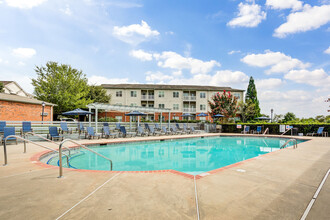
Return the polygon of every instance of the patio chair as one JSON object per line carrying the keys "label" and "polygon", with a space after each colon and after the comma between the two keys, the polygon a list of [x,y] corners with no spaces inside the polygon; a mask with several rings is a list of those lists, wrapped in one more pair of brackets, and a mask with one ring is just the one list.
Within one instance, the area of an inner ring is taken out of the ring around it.
{"label": "patio chair", "polygon": [[3,135],[4,131],[4,127],[6,127],[6,121],[0,121],[0,135],[2,133]]}
{"label": "patio chair", "polygon": [[72,130],[68,128],[67,124],[68,123],[63,121],[61,122],[60,123],[60,131],[63,135],[66,131],[66,133],[71,134],[72,134]]}
{"label": "patio chair", "polygon": [[104,126],[103,128],[102,139],[103,137],[108,138],[112,137],[114,138],[118,137],[118,133],[111,133],[110,130],[109,126]]}
{"label": "patio chair", "polygon": [[178,123],[176,123],[176,128],[179,130],[183,130],[182,127],[181,129]]}
{"label": "patio chair", "polygon": [[120,126],[120,130],[122,138],[123,137],[133,137],[133,136],[137,134],[134,132],[127,132],[125,127],[124,126]]}
{"label": "patio chair", "polygon": [[156,123],[155,125],[155,129],[159,131],[161,130],[161,129],[160,125]]}
{"label": "patio chair", "polygon": [[79,122],[77,125],[77,130],[80,136],[81,133],[85,132],[85,129],[83,123]]}
{"label": "patio chair", "polygon": [[167,130],[168,129],[164,126],[163,125],[162,130],[165,135],[169,135],[173,133],[172,132]]}
{"label": "patio chair", "polygon": [[109,127],[109,123],[108,122],[104,122],[103,125],[104,127],[107,126]]}
{"label": "patio chair", "polygon": [[116,124],[116,128],[115,129],[119,131],[120,131],[120,127],[121,127],[120,123],[117,122]]}
{"label": "patio chair", "polygon": [[161,133],[162,132],[156,131],[155,130],[153,127],[149,126],[150,132],[150,134],[155,136],[156,135],[160,135]]}
{"label": "patio chair", "polygon": [[149,126],[149,124],[147,123],[143,124],[145,125],[145,129],[149,131],[150,131]]}
{"label": "patio chair", "polygon": [[187,134],[190,134],[192,132],[188,130],[186,126],[183,126],[183,132]]}
{"label": "patio chair", "polygon": [[257,128],[254,132],[254,133],[259,134],[261,134],[262,130],[262,126],[257,126]]}
{"label": "patio chair", "polygon": [[171,129],[174,135],[175,134],[183,134],[183,132],[178,130],[177,130],[175,126],[172,126]]}
{"label": "patio chair", "polygon": [[323,133],[324,127],[319,127],[317,131],[318,132],[307,133],[306,136],[312,136],[316,135],[319,136],[323,136]]}
{"label": "patio chair", "polygon": [[25,121],[27,122],[22,122],[22,129],[20,131],[21,136],[22,136],[29,132],[33,132],[33,130],[31,126],[31,122],[29,121]]}
{"label": "patio chair", "polygon": [[100,135],[95,133],[94,130],[94,128],[92,127],[87,127],[86,138],[90,139],[94,138],[98,138],[99,140],[100,136]]}
{"label": "patio chair", "polygon": [[59,133],[57,127],[53,126],[50,126],[49,129],[49,134],[47,134],[47,138],[51,140],[57,140],[55,139],[62,140],[63,140],[63,136],[59,135]]}
{"label": "patio chair", "polygon": [[247,134],[245,133],[250,133],[250,126],[244,126],[244,129],[241,133]]}
{"label": "patio chair", "polygon": [[7,139],[6,144],[7,142],[7,141],[11,141],[15,141],[17,146],[18,142],[16,137],[10,137],[8,138],[7,137],[11,135],[15,135],[15,127],[4,127],[4,136],[1,140],[1,142],[3,142],[4,144],[5,139]]}
{"label": "patio chair", "polygon": [[190,127],[191,131],[193,134],[200,133],[203,131],[201,130],[195,130],[195,128],[194,127]]}
{"label": "patio chair", "polygon": [[137,132],[137,136],[148,136],[148,133],[144,131],[144,129],[140,126],[138,126]]}

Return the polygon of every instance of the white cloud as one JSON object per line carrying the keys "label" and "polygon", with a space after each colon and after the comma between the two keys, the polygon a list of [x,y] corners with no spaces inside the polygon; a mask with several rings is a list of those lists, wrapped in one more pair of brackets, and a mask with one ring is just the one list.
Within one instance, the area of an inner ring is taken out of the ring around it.
{"label": "white cloud", "polygon": [[276,78],[269,78],[267,79],[263,79],[255,80],[256,88],[259,89],[272,89],[277,88],[283,84],[284,83],[282,79]]}
{"label": "white cloud", "polygon": [[142,42],[150,39],[159,35],[160,33],[156,30],[152,30],[150,26],[144,21],[142,19],[141,24],[134,24],[127,26],[121,26],[123,27],[115,26],[113,29],[113,35],[120,40],[127,43],[136,45]]}
{"label": "white cloud", "polygon": [[251,66],[262,67],[266,67],[270,66],[271,67],[269,70],[265,70],[267,74],[278,73],[284,73],[295,68],[301,69],[309,67],[311,65],[308,63],[304,63],[298,59],[286,55],[280,52],[274,52],[267,50],[262,54],[250,54],[241,59],[241,61]]}
{"label": "white cloud", "polygon": [[241,51],[239,50],[233,50],[227,53],[230,55],[237,53],[241,53]]}
{"label": "white cloud", "polygon": [[286,79],[288,79],[298,83],[303,83],[318,87],[323,86],[329,86],[330,84],[330,75],[329,75],[322,69],[317,69],[312,71],[306,70],[292,70],[283,77]]}
{"label": "white cloud", "polygon": [[23,58],[30,58],[34,56],[35,54],[36,56],[36,50],[32,48],[17,48],[12,50],[12,54],[15,56]]}
{"label": "white cloud", "polygon": [[91,84],[101,85],[102,84],[113,84],[130,83],[137,83],[136,81],[132,81],[128,78],[109,78],[101,76],[93,75],[92,76],[88,78],[88,83]]}
{"label": "white cloud", "polygon": [[303,11],[293,13],[289,14],[287,18],[287,22],[281,25],[276,29],[275,28],[274,36],[276,37],[283,38],[290,34],[292,34],[300,32],[305,32],[307,31],[316,29],[323,25],[327,24],[330,20],[330,5],[315,6],[311,7],[310,5],[306,4],[305,3],[303,10]]}
{"label": "white cloud", "polygon": [[249,78],[246,74],[240,71],[224,70],[220,70],[222,71],[217,71],[212,77],[210,84],[213,85],[229,86],[234,85],[241,85],[247,82],[248,82]]}
{"label": "white cloud", "polygon": [[61,12],[69,16],[72,15],[72,12],[69,5],[67,4],[65,7],[65,8],[60,9]]}
{"label": "white cloud", "polygon": [[164,74],[162,72],[158,71],[156,72],[148,71],[146,74],[146,81],[150,83],[156,83],[154,82],[161,83],[165,83],[166,81],[173,80],[174,78],[173,76]]}
{"label": "white cloud", "polygon": [[5,2],[6,2],[8,6],[15,7],[22,9],[30,9],[39,5],[43,3],[48,0],[5,0]]}
{"label": "white cloud", "polygon": [[150,53],[148,53],[142,50],[131,50],[129,54],[129,55],[138,59],[142,61],[151,61],[153,59],[153,55]]}
{"label": "white cloud", "polygon": [[192,74],[196,74],[201,73],[205,74],[209,72],[216,66],[220,66],[220,62],[219,64],[216,60],[204,61],[197,59],[189,57],[184,57],[179,54],[176,53],[171,51],[166,51],[161,54],[154,54],[155,59],[158,60],[158,61],[157,65],[164,68],[169,68],[179,70],[187,69],[188,71],[189,69]]}
{"label": "white cloud", "polygon": [[302,8],[303,4],[303,2],[296,0],[267,0],[266,2],[266,6],[268,6],[273,9],[288,9],[292,8],[294,10],[298,10]]}
{"label": "white cloud", "polygon": [[262,20],[266,19],[266,12],[262,11],[261,12],[261,7],[257,4],[245,4],[241,2],[238,6],[239,10],[238,17],[234,18],[226,24],[232,27],[240,26],[245,27],[256,27]]}
{"label": "white cloud", "polygon": [[323,53],[330,54],[330,45],[329,48],[324,51],[325,52]]}

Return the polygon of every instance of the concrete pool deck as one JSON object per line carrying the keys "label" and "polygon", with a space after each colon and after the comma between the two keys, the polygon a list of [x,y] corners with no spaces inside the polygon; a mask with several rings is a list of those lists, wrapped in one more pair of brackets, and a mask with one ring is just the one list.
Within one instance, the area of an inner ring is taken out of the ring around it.
{"label": "concrete pool deck", "polygon": [[[41,166],[31,159],[35,155],[45,150],[31,144],[27,144],[27,153],[23,154],[23,144],[7,146],[8,158],[8,166],[0,166],[0,219],[55,219],[61,217],[61,219],[197,219],[197,211],[194,179],[168,172],[139,173],[123,172],[80,172],[76,170],[64,169],[64,178],[58,178],[58,167],[49,167]],[[309,141],[299,144],[297,149],[288,148],[258,157],[220,170],[196,180],[199,215],[200,219],[300,219],[325,175],[330,167],[330,138],[318,137],[308,137]],[[329,219],[330,213],[330,176],[326,181],[306,219]],[[100,143],[114,141],[122,141],[123,139],[108,140],[81,140],[80,143]],[[169,135],[160,137],[134,138],[125,139],[131,141],[171,138]],[[55,149],[56,145],[49,143],[39,142]],[[3,146],[0,151],[1,164],[3,162]],[[186,138],[200,135],[185,135]],[[221,134],[215,135],[238,135],[238,134]],[[215,134],[202,134],[206,136]]]}

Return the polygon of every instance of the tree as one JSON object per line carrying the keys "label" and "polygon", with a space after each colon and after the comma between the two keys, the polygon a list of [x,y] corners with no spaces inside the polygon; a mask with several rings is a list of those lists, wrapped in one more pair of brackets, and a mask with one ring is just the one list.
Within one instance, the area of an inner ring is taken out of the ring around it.
{"label": "tree", "polygon": [[210,105],[211,110],[210,114],[213,115],[220,114],[224,115],[225,118],[228,119],[232,117],[235,117],[238,110],[239,110],[239,106],[237,102],[238,98],[234,96],[230,92],[226,92],[225,89],[222,94],[218,93],[211,98],[211,101],[208,101],[209,107]]}
{"label": "tree", "polygon": [[280,123],[281,123],[284,118],[285,117],[281,114],[275,114],[273,120],[274,121]]}
{"label": "tree", "polygon": [[289,112],[285,114],[284,117],[283,122],[286,123],[284,122],[295,121],[296,119],[296,117],[294,113],[290,112]]}
{"label": "tree", "polygon": [[249,82],[249,83],[246,94],[245,100],[246,104],[249,100],[250,101],[255,104],[255,113],[254,118],[256,118],[260,116],[260,111],[259,102],[257,96],[257,92],[253,77],[251,75]]}
{"label": "tree", "polygon": [[87,104],[92,103],[92,100],[87,97],[90,89],[87,83],[87,79],[85,75],[79,70],[73,68],[69,65],[61,64],[56,63],[58,62],[47,62],[45,67],[40,65],[40,67],[36,66],[35,70],[37,75],[37,79],[32,79],[32,84],[35,88],[34,93],[38,99],[56,104],[54,107],[54,115],[77,108],[85,108]]}
{"label": "tree", "polygon": [[246,103],[242,102],[240,104],[241,108],[241,112],[242,122],[246,122],[250,120],[253,120],[255,116],[256,112],[255,108],[255,104],[250,100],[249,99]]}
{"label": "tree", "polygon": [[4,92],[4,85],[1,81],[0,84],[0,93]]}
{"label": "tree", "polygon": [[95,102],[102,103],[109,103],[111,99],[111,95],[109,95],[107,94],[105,89],[102,86],[92,85],[90,87],[89,94],[88,92],[87,97]]}

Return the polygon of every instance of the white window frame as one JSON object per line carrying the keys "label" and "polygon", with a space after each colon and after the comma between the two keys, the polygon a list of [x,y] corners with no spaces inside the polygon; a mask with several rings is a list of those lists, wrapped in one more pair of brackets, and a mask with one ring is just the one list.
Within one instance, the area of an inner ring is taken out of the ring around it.
{"label": "white window frame", "polygon": [[137,97],[137,91],[133,90],[131,91],[130,92],[131,97]]}
{"label": "white window frame", "polygon": [[117,92],[116,90],[116,97],[122,97],[123,95],[123,94],[122,90],[118,90]]}
{"label": "white window frame", "polygon": [[180,106],[179,104],[173,104],[173,110],[179,110]]}
{"label": "white window frame", "polygon": [[163,91],[159,91],[158,94],[159,99],[160,98],[164,98],[165,96],[165,92]]}

